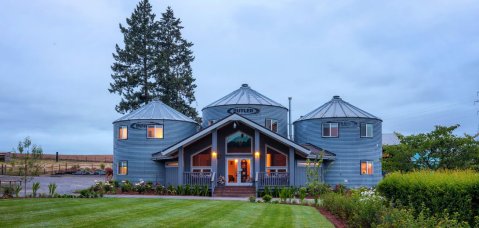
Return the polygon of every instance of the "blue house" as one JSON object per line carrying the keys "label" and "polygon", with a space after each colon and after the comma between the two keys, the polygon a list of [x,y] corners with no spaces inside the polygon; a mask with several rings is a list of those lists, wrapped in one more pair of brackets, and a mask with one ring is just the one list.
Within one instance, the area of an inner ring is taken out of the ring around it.
{"label": "blue house", "polygon": [[166,185],[208,185],[211,190],[220,195],[239,195],[260,190],[266,187],[303,186],[307,184],[307,159],[314,159],[321,153],[323,160],[320,172],[321,181],[331,185],[343,184],[349,187],[375,186],[381,178],[382,134],[382,122],[379,118],[348,103],[337,96],[294,122],[294,139],[288,137],[288,109],[280,104],[254,90],[245,83],[240,88],[203,108],[201,125],[170,107],[159,101],[153,101],[113,122],[114,133],[114,179],[136,181],[140,179]]}

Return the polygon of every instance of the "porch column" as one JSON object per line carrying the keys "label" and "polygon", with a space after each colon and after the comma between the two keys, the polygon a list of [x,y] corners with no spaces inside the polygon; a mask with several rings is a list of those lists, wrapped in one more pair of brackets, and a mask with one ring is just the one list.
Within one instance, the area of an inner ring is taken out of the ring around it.
{"label": "porch column", "polygon": [[[217,168],[218,164],[217,159],[218,153],[217,136],[217,129],[214,129],[212,133],[212,146],[211,150],[212,154],[211,156],[212,156],[211,164],[212,168],[212,172],[217,172]],[[218,177],[218,172],[217,175]]]}
{"label": "porch column", "polygon": [[289,147],[289,174],[290,186],[294,186],[295,184],[295,156],[294,149],[293,147]]}
{"label": "porch column", "polygon": [[261,158],[260,149],[260,135],[258,130],[256,128],[255,130],[254,147],[254,155],[255,159],[254,166],[254,178],[256,178],[256,173],[259,172],[260,172],[260,156]]}
{"label": "porch column", "polygon": [[184,165],[184,152],[183,147],[179,147],[178,152],[178,185],[183,185],[183,181]]}

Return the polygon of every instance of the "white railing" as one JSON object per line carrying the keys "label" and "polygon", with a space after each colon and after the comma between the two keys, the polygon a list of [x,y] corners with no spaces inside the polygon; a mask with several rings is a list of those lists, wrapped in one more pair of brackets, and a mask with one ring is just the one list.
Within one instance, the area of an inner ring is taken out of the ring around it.
{"label": "white railing", "polygon": [[212,172],[184,172],[183,175],[183,184],[192,186],[193,185],[200,185],[205,186],[203,185],[210,186],[211,179],[214,178]]}
{"label": "white railing", "polygon": [[265,187],[284,186],[289,186],[289,173],[275,173],[257,172],[255,178],[257,190]]}

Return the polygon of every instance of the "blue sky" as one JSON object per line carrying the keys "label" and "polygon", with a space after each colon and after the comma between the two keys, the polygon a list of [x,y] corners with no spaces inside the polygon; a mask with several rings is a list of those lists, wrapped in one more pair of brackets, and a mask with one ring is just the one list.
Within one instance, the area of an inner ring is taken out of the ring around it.
{"label": "blue sky", "polygon": [[[457,134],[467,133],[472,134],[477,131],[479,105],[473,106],[479,86],[479,2],[473,1],[231,1],[152,1],[154,12],[159,16],[169,5],[183,22],[185,38],[194,43],[193,50],[196,58],[193,67],[197,85],[195,107],[199,110],[206,105],[247,83],[254,89],[287,106],[287,96],[293,96],[293,120],[305,114],[337,95],[349,102],[383,119],[383,133],[396,131],[408,134],[430,131],[436,125],[462,124]],[[10,151],[22,137],[29,136],[47,152],[98,154],[112,153],[112,121],[122,116],[113,110],[120,97],[108,92],[114,44],[123,42],[118,23],[124,24],[136,5],[137,1],[63,0],[29,1],[24,0],[2,0],[0,4],[0,151]]]}

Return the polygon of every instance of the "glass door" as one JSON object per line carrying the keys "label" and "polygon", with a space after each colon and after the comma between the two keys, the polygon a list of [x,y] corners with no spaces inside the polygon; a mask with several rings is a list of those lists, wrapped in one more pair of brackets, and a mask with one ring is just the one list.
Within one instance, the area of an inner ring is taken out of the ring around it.
{"label": "glass door", "polygon": [[226,167],[227,173],[227,179],[226,184],[229,185],[252,185],[251,164],[251,159],[249,158],[242,158],[237,157],[233,158],[228,158]]}

